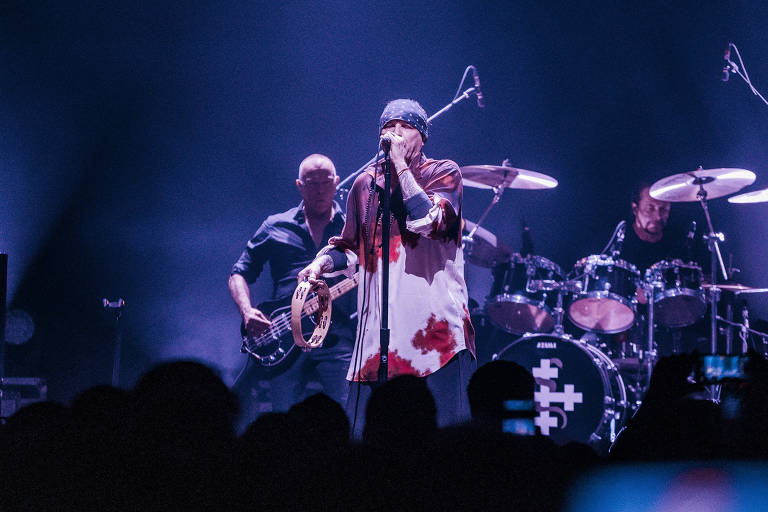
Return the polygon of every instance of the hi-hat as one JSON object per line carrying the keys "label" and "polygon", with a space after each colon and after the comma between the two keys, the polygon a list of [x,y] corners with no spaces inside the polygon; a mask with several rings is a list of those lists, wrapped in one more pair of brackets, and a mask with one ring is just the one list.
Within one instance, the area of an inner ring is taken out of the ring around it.
{"label": "hi-hat", "polygon": [[[723,283],[717,283],[716,285],[720,290],[733,293],[737,295],[747,293],[764,293],[768,292],[768,288],[756,288],[734,282],[727,282]],[[703,289],[709,290],[713,286],[707,281],[703,281],[701,285]]]}
{"label": "hi-hat", "polygon": [[[470,241],[465,234],[463,238],[465,245],[465,255],[468,262],[477,266],[489,268],[493,267],[497,264],[509,260],[513,251],[502,242],[491,232],[480,226],[473,235]],[[464,231],[468,233],[472,231],[477,224],[464,218]]]}
{"label": "hi-hat", "polygon": [[713,199],[732,194],[753,183],[756,178],[756,174],[749,170],[734,168],[700,169],[670,176],[662,179],[652,185],[649,192],[650,196],[658,200],[670,202],[692,202],[701,200],[700,192],[702,188],[706,194],[705,199]]}
{"label": "hi-hat", "polygon": [[749,203],[753,203],[768,202],[768,188],[760,190],[754,191],[741,194],[729,198],[727,202],[740,204]]}
{"label": "hi-hat", "polygon": [[499,187],[529,190],[555,188],[558,184],[557,180],[545,174],[518,168],[504,166],[484,165],[461,166],[463,181],[464,186],[476,188],[487,189]]}

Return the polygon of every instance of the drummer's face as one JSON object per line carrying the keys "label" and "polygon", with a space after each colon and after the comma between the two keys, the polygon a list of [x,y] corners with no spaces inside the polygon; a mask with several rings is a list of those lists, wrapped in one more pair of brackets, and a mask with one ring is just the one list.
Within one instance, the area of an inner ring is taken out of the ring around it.
{"label": "drummer's face", "polygon": [[635,223],[636,227],[647,233],[654,235],[660,235],[666,225],[670,215],[670,203],[654,199],[649,194],[649,188],[644,188],[641,192],[639,202],[632,204],[632,210],[635,217]]}

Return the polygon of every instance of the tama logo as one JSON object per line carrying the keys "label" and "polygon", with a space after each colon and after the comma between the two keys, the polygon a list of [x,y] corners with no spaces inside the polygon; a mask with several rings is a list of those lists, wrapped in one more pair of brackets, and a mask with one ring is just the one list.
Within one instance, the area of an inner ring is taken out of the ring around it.
{"label": "tama logo", "polygon": [[539,349],[556,349],[557,347],[557,343],[555,342],[539,341],[541,342],[537,342],[536,348]]}

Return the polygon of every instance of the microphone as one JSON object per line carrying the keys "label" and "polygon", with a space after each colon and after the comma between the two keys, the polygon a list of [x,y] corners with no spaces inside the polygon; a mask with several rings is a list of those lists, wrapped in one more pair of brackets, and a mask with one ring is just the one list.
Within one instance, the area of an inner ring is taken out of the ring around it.
{"label": "microphone", "polygon": [[623,248],[623,243],[625,238],[626,222],[624,219],[618,225],[616,229],[616,238],[613,250],[611,255],[615,258],[620,255]]}
{"label": "microphone", "polygon": [[720,81],[728,81],[730,76],[730,72],[738,72],[738,67],[730,58],[730,43],[724,53],[724,60],[728,63],[723,69],[724,76]]}
{"label": "microphone", "polygon": [[478,71],[473,67],[472,69],[475,89],[477,100],[477,104],[479,108],[484,108],[485,105],[480,83]]}
{"label": "microphone", "polygon": [[380,144],[382,149],[386,154],[390,151],[392,140],[388,136],[388,134],[383,134],[380,139]]}
{"label": "microphone", "polygon": [[694,257],[693,250],[693,242],[697,226],[696,220],[692,221],[686,238],[685,245],[686,256],[689,261],[693,261]]}
{"label": "microphone", "polygon": [[521,252],[524,257],[531,256],[534,252],[534,246],[530,230],[530,228],[527,224],[526,220],[523,218],[521,223],[522,227],[522,248]]}

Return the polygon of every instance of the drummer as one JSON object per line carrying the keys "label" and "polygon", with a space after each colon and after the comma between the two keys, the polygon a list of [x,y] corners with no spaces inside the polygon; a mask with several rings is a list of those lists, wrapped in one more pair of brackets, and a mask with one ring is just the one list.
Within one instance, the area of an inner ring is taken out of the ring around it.
{"label": "drummer", "polygon": [[675,236],[666,229],[671,211],[671,203],[652,198],[649,193],[650,185],[643,183],[633,190],[631,205],[633,217],[631,228],[626,229],[621,258],[637,266],[642,273],[653,264],[662,260],[676,258],[685,259],[683,238]]}
{"label": "drummer", "polygon": [[[649,193],[650,187],[649,183],[640,183],[633,191],[631,203],[632,218],[631,229],[627,227],[620,258],[635,265],[640,271],[641,279],[649,267],[663,260],[671,261],[676,259],[695,263],[700,252],[698,245],[694,243],[692,230],[688,235],[671,228],[668,223],[671,211],[671,203],[653,198]],[[683,332],[679,329],[663,329],[657,332],[660,353],[665,354],[689,351],[697,346],[697,333],[689,329]],[[635,339],[645,337],[645,309],[641,308],[639,321],[628,336]],[[647,302],[643,288],[638,288],[636,298],[641,305]]]}

